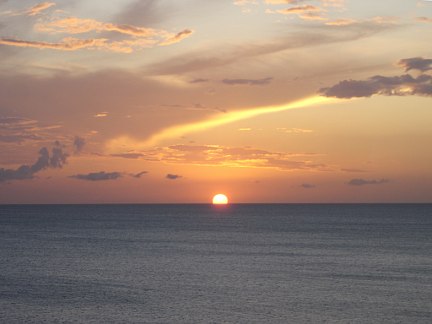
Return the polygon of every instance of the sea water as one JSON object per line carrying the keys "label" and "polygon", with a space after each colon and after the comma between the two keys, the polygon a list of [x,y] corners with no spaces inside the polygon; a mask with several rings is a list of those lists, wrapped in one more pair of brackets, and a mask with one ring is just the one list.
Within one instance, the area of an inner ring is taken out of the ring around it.
{"label": "sea water", "polygon": [[0,206],[0,323],[324,323],[432,323],[432,205],[389,204],[383,205],[290,205],[240,204],[225,206],[197,205],[54,205]]}

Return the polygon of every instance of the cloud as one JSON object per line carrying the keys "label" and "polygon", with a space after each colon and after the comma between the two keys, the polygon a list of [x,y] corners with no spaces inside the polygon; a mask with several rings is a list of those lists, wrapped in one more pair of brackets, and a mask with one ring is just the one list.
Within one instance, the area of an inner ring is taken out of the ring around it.
{"label": "cloud", "polygon": [[66,51],[72,51],[80,49],[89,48],[107,48],[106,39],[80,39],[68,37],[57,43],[45,42],[33,41],[29,41],[14,39],[8,38],[10,39],[0,39],[0,45],[6,45],[18,47],[27,47],[43,49],[52,49]]}
{"label": "cloud", "polygon": [[51,2],[44,2],[36,5],[27,10],[27,14],[28,16],[32,16],[36,15],[49,8],[56,5],[55,3]]}
{"label": "cloud", "polygon": [[186,29],[172,36],[165,38],[167,39],[159,43],[160,46],[166,46],[171,45],[177,43],[190,36],[193,34],[193,31],[189,29]]}
{"label": "cloud", "polygon": [[276,14],[275,13],[279,14],[288,15],[296,15],[300,18],[304,20],[324,20],[328,19],[322,16],[323,9],[319,7],[311,5],[303,5],[305,6],[300,6],[282,9],[276,10],[266,9],[266,13]]}
{"label": "cloud", "polygon": [[267,4],[277,5],[280,4],[296,4],[301,3],[306,1],[308,0],[265,0],[264,2]]}
{"label": "cloud", "polygon": [[284,14],[301,14],[307,12],[317,12],[322,11],[322,9],[316,6],[310,5],[303,5],[305,6],[300,6],[288,8],[286,9],[278,10],[279,13]]}
{"label": "cloud", "polygon": [[38,121],[30,119],[19,117],[0,117],[0,142],[11,143],[21,143],[27,141],[38,141],[47,140],[54,135],[51,132],[61,127],[61,125],[40,125]]}
{"label": "cloud", "polygon": [[130,174],[132,177],[136,178],[140,178],[144,175],[148,173],[148,171],[144,171],[134,174]]}
{"label": "cloud", "polygon": [[139,153],[124,153],[120,154],[111,154],[111,156],[116,157],[124,158],[129,159],[137,159],[143,157],[143,154]]}
{"label": "cloud", "polygon": [[316,188],[316,186],[312,184],[306,183],[303,184],[299,187],[301,187],[305,189],[311,189]]}
{"label": "cloud", "polygon": [[125,51],[126,47],[130,49],[134,46],[146,47],[158,45],[159,46],[165,46],[175,44],[192,35],[193,31],[189,29],[185,29],[175,34],[166,31],[161,29],[156,29],[130,25],[124,24],[107,23],[92,19],[84,19],[76,17],[70,17],[46,22],[41,22],[35,25],[35,29],[40,32],[55,34],[59,33],[78,34],[93,32],[114,32],[138,38],[112,42],[109,47],[113,49],[118,48],[117,51]]}
{"label": "cloud", "polygon": [[41,22],[35,25],[35,29],[39,32],[54,33],[61,33],[78,34],[91,32],[93,31],[100,32],[104,31],[113,32],[134,36],[144,37],[155,36],[163,32],[154,29],[129,25],[123,25],[101,22],[94,19],[84,19],[76,17],[70,17],[46,22]]}
{"label": "cloud", "polygon": [[404,68],[406,73],[407,72],[411,70],[417,70],[421,72],[425,72],[431,70],[432,70],[432,59],[425,59],[421,57],[416,57],[412,58],[402,59],[398,62],[398,65]]}
{"label": "cloud", "polygon": [[351,25],[357,23],[357,21],[353,19],[336,19],[338,20],[334,20],[326,22],[325,24],[329,26],[346,26]]}
{"label": "cloud", "polygon": [[73,178],[81,180],[94,181],[98,181],[115,180],[122,177],[122,174],[119,172],[111,172],[99,171],[101,172],[97,172],[85,174],[80,174],[69,176]]}
{"label": "cloud", "polygon": [[401,96],[413,95],[428,96],[432,96],[432,76],[423,74],[416,78],[415,78],[408,74],[398,76],[388,77],[377,75],[365,80],[344,80],[333,86],[332,87],[322,88],[318,91],[323,95],[329,97],[341,98],[370,97],[374,95]]}
{"label": "cloud", "polygon": [[99,118],[108,117],[109,113],[107,112],[101,112],[96,114],[92,117]]}
{"label": "cloud", "polygon": [[162,1],[156,0],[137,0],[125,5],[124,10],[118,14],[115,18],[115,20],[124,24],[141,24],[145,23],[146,25],[151,24],[159,24],[164,19],[167,14],[171,14],[173,10],[169,11],[165,9],[167,8],[160,7]]}
{"label": "cloud", "polygon": [[273,79],[272,77],[266,77],[268,78],[258,79],[224,79],[223,78],[222,83],[229,85],[265,85],[270,84]]}
{"label": "cloud", "polygon": [[302,134],[313,133],[314,131],[309,129],[295,128],[277,128],[276,130],[281,132],[293,134]]}
{"label": "cloud", "polygon": [[353,186],[357,186],[372,185],[376,185],[389,183],[389,180],[387,179],[373,180],[368,180],[357,178],[358,179],[353,179],[348,182],[347,184]]}
{"label": "cloud", "polygon": [[78,136],[75,136],[73,143],[74,148],[76,153],[80,153],[83,149],[86,143],[85,139]]}
{"label": "cloud", "polygon": [[149,147],[158,143],[166,139],[177,138],[189,134],[209,129],[258,116],[273,113],[313,106],[319,104],[334,103],[338,100],[321,96],[315,96],[283,105],[271,106],[267,106],[243,110],[234,111],[223,114],[219,114],[206,119],[190,123],[180,124],[163,129],[153,135],[146,140],[141,142],[130,138],[126,136],[122,136],[112,139],[107,143],[107,147],[113,151],[120,149],[123,150],[128,147],[132,150]]}
{"label": "cloud", "polygon": [[368,171],[361,169],[343,168],[342,168],[341,171],[351,173],[363,173]]}
{"label": "cloud", "polygon": [[174,174],[167,174],[166,177],[167,179],[172,180],[176,180],[182,178],[182,176]]}
{"label": "cloud", "polygon": [[272,168],[286,171],[297,170],[322,171],[327,171],[328,167],[321,163],[314,162],[311,158],[316,155],[308,153],[291,153],[273,152],[250,147],[233,147],[214,145],[174,145],[167,147],[155,148],[150,150],[142,151],[142,159],[155,162],[159,161],[171,164],[180,164],[210,166],[235,167]]}
{"label": "cloud", "polygon": [[164,75],[181,74],[233,64],[248,59],[269,55],[283,51],[316,46],[327,44],[345,42],[362,39],[396,26],[389,24],[379,24],[376,22],[368,21],[346,26],[341,30],[332,26],[321,26],[320,29],[303,27],[301,33],[297,32],[293,32],[285,36],[259,43],[255,43],[243,44],[229,48],[214,48],[210,50],[189,52],[185,54],[175,56],[169,59],[160,61],[147,68],[146,72],[159,75]]}
{"label": "cloud", "polygon": [[209,79],[198,78],[194,79],[188,82],[193,84],[196,83],[205,83],[210,81]]}
{"label": "cloud", "polygon": [[8,169],[0,168],[0,182],[3,182],[15,180],[34,179],[35,174],[45,169],[52,168],[61,168],[67,161],[68,154],[63,151],[62,145],[58,142],[55,142],[50,155],[49,151],[45,146],[39,150],[39,157],[36,162],[32,165],[22,165],[16,169]]}
{"label": "cloud", "polygon": [[420,22],[427,23],[432,23],[432,18],[428,17],[417,17],[416,20]]}
{"label": "cloud", "polygon": [[257,1],[255,0],[234,0],[234,5],[240,6],[244,6],[250,4],[257,4]]}
{"label": "cloud", "polygon": [[[69,50],[68,51],[83,49],[101,49],[114,52],[123,53],[130,53],[137,49],[159,46],[165,46],[177,43],[192,35],[193,31],[189,29],[184,29],[177,33],[173,33],[162,29],[157,29],[125,24],[119,24],[99,21],[94,19],[85,19],[77,17],[68,17],[59,19],[53,18],[49,20],[40,20],[34,25],[34,29],[40,33],[57,34],[65,34],[72,35],[89,33],[93,32],[94,36],[86,39],[81,39],[70,37],[63,38],[61,41],[55,42],[24,40],[13,38],[6,38],[0,39],[0,44],[4,45],[20,47],[30,47],[42,49]],[[35,15],[55,4],[47,1],[29,9],[28,14]],[[110,33],[117,33],[124,36],[122,39],[100,38],[96,36],[102,32],[107,32],[107,37],[111,37]]]}

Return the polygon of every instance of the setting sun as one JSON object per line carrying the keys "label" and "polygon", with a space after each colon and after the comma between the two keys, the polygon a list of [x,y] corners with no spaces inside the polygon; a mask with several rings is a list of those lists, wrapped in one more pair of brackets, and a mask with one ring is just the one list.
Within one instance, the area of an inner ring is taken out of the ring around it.
{"label": "setting sun", "polygon": [[213,204],[222,205],[228,204],[228,199],[226,195],[222,194],[218,194],[214,196],[212,202]]}

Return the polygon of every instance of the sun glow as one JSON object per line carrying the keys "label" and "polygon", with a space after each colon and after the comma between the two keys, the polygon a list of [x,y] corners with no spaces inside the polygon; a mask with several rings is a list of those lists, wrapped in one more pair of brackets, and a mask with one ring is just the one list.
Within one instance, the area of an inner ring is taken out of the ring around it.
{"label": "sun glow", "polygon": [[107,143],[108,150],[112,152],[129,148],[134,149],[143,149],[159,143],[165,140],[180,137],[187,134],[203,131],[220,126],[242,120],[262,115],[296,109],[326,104],[342,102],[345,100],[319,96],[315,96],[301,100],[282,105],[268,106],[255,108],[244,110],[239,110],[230,112],[220,115],[213,116],[208,119],[202,120],[197,122],[182,124],[166,128],[161,130],[146,140],[142,141],[137,140],[124,136],[113,139]]}
{"label": "sun glow", "polygon": [[222,194],[218,194],[214,196],[212,200],[212,203],[216,205],[224,205],[228,204],[228,199],[226,195]]}

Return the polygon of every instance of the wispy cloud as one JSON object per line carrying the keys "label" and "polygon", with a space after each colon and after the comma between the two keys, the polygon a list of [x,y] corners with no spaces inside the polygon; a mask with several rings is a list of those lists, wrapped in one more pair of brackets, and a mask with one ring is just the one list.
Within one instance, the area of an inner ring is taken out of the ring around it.
{"label": "wispy cloud", "polygon": [[46,42],[32,41],[28,41],[16,39],[0,39],[0,44],[18,47],[27,47],[43,49],[50,49],[66,51],[72,51],[80,49],[89,48],[107,48],[106,39],[82,39],[72,38],[68,38],[64,38],[61,42],[56,43]]}
{"label": "wispy cloud", "polygon": [[101,172],[97,172],[85,174],[78,174],[70,176],[72,178],[89,181],[101,181],[114,180],[118,179],[122,177],[122,173],[118,172],[111,172],[99,171]]}
{"label": "wispy cloud", "polygon": [[223,78],[222,83],[229,85],[250,85],[254,86],[258,85],[258,86],[262,85],[266,85],[270,84],[273,79],[272,77],[266,77],[268,78],[258,79],[224,79]]}
{"label": "wispy cloud", "polygon": [[343,19],[338,19],[326,22],[325,24],[329,26],[346,26],[351,25],[357,23],[357,21],[353,19],[349,19],[345,18]]}
{"label": "wispy cloud", "polygon": [[29,16],[34,16],[51,7],[57,5],[53,2],[42,2],[30,8],[26,11],[26,14]]}
{"label": "wispy cloud", "polygon": [[316,188],[316,185],[308,183],[305,183],[300,186],[300,187],[304,189],[312,189]]}
{"label": "wispy cloud", "polygon": [[[119,24],[99,21],[94,19],[88,19],[76,17],[68,17],[66,18],[53,18],[49,20],[40,20],[34,25],[34,29],[40,33],[73,35],[82,34],[93,33],[93,37],[89,37],[85,39],[70,37],[65,37],[60,42],[24,40],[16,38],[6,38],[0,39],[0,44],[4,45],[20,47],[30,47],[42,49],[49,49],[71,51],[82,49],[100,49],[108,51],[123,53],[132,53],[134,50],[157,46],[168,46],[180,42],[193,34],[192,29],[185,29],[175,33],[160,29],[149,28],[125,24]],[[35,15],[55,4],[47,1],[28,9],[28,15]],[[123,35],[123,39],[111,38],[111,33],[117,33]],[[98,34],[102,32],[106,32],[105,38],[99,38]]]}
{"label": "wispy cloud", "polygon": [[133,177],[136,178],[140,178],[144,175],[148,174],[148,171],[144,171],[134,174],[129,174]]}
{"label": "wispy cloud", "polygon": [[0,142],[13,143],[21,143],[27,141],[40,141],[47,140],[53,137],[55,132],[63,126],[59,125],[43,125],[36,120],[26,118],[18,117],[0,117]]}
{"label": "wispy cloud", "polygon": [[419,22],[428,23],[432,23],[432,18],[428,17],[424,17],[424,16],[422,17],[418,17],[415,19]]}
{"label": "wispy cloud", "polygon": [[166,46],[171,45],[177,43],[190,36],[193,34],[193,31],[189,29],[186,29],[172,36],[168,36],[165,40],[159,43],[160,46]]}
{"label": "wispy cloud", "polygon": [[358,179],[353,179],[348,182],[347,184],[353,186],[359,186],[372,185],[376,185],[385,184],[391,182],[387,179],[373,180],[368,180],[357,178]]}
{"label": "wispy cloud", "polygon": [[216,145],[173,145],[171,146],[152,149],[141,152],[143,160],[152,161],[160,161],[165,163],[176,164],[234,167],[273,168],[286,171],[297,170],[323,171],[330,169],[325,165],[312,160],[316,155],[309,153],[291,153],[273,152],[256,148],[248,147],[232,147]]}
{"label": "wispy cloud", "polygon": [[146,72],[161,75],[181,74],[238,63],[247,59],[262,57],[284,51],[335,43],[348,42],[365,38],[395,27],[393,24],[382,24],[371,21],[363,21],[351,25],[345,26],[343,30],[329,26],[323,25],[320,29],[312,28],[304,28],[301,33],[291,33],[284,37],[281,37],[263,42],[244,44],[226,49],[214,48],[210,50],[202,51],[195,51],[173,57],[154,64],[148,68]]}

